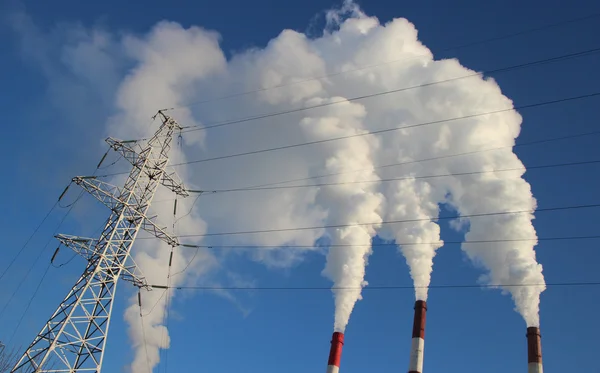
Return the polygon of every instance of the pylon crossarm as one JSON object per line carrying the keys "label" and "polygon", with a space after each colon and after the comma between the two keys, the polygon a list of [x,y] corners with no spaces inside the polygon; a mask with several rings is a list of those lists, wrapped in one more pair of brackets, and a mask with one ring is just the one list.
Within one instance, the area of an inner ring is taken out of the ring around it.
{"label": "pylon crossarm", "polygon": [[158,226],[153,220],[156,216],[148,218],[146,216],[142,223],[142,228],[149,233],[165,242],[169,245],[173,247],[179,246],[179,243],[176,237],[170,235],[165,229]]}
{"label": "pylon crossarm", "polygon": [[189,195],[183,183],[175,171],[168,174],[165,172],[162,179],[161,183],[166,187],[171,190],[175,193],[183,197],[188,197]]}
{"label": "pylon crossarm", "polygon": [[143,275],[131,257],[129,259],[132,263],[131,265],[125,266],[122,269],[121,278],[125,281],[130,282],[134,286],[140,288],[144,288],[149,291],[153,290]]}
{"label": "pylon crossarm", "polygon": [[113,210],[117,209],[119,206],[125,204],[116,196],[121,196],[122,194],[121,188],[117,187],[113,185],[102,181],[95,177],[81,177],[79,176],[72,179],[73,182],[80,186],[86,191],[110,209]]}
{"label": "pylon crossarm", "polygon": [[118,140],[110,137],[105,140],[111,148],[120,154],[128,161],[135,166],[139,162],[140,153],[142,150],[140,146],[138,145],[139,150],[134,149],[130,144],[133,142],[128,141],[124,141]]}
{"label": "pylon crossarm", "polygon": [[[141,148],[139,152],[129,145],[131,142],[124,142],[110,137],[105,140],[111,147],[113,149],[120,154],[135,167],[141,170],[142,157],[143,157]],[[162,177],[161,184],[168,188],[178,195],[185,197],[189,196],[183,183],[175,171],[168,174],[165,172]],[[147,167],[149,174],[148,176],[153,176],[155,171],[153,167]],[[160,165],[158,165],[157,170],[161,169]]]}
{"label": "pylon crossarm", "polygon": [[83,237],[74,236],[62,234],[59,234],[54,237],[61,242],[61,244],[72,249],[76,253],[83,257],[84,259],[89,260],[91,259],[95,251],[94,249],[98,241],[95,239]]}
{"label": "pylon crossarm", "polygon": [[[64,246],[68,247],[88,261],[93,259],[97,253],[96,248],[98,244],[98,240],[90,238],[60,234],[55,236],[60,242]],[[122,279],[131,283],[137,287],[150,289],[143,274],[131,256],[127,260],[132,264],[124,265],[120,265],[122,270],[121,275]]]}

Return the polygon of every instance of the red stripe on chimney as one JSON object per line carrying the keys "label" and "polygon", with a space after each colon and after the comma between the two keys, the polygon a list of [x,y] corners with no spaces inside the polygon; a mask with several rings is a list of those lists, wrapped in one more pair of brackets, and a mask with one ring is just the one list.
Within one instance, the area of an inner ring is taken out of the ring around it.
{"label": "red stripe on chimney", "polygon": [[427,307],[426,302],[422,300],[415,301],[415,308],[413,327],[412,338],[420,338],[424,339],[425,331],[426,317],[426,313]]}
{"label": "red stripe on chimney", "polygon": [[528,354],[528,363],[542,363],[541,344],[541,336],[539,328],[535,327],[528,327],[527,330]]}
{"label": "red stripe on chimney", "polygon": [[339,369],[342,351],[342,347],[344,343],[344,334],[339,332],[334,332],[332,337],[328,365],[336,365]]}

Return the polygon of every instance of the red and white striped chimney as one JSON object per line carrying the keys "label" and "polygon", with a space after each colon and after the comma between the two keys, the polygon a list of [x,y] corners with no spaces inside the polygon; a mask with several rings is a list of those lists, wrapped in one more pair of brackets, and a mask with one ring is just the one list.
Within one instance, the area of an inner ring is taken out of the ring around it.
{"label": "red and white striped chimney", "polygon": [[528,373],[543,373],[542,359],[541,348],[541,336],[539,328],[535,327],[528,327],[527,330],[528,354]]}
{"label": "red and white striped chimney", "polygon": [[423,369],[424,338],[425,333],[426,315],[427,306],[425,301],[421,300],[415,301],[415,309],[413,326],[412,337],[412,342],[410,354],[409,373],[422,373]]}
{"label": "red and white striped chimney", "polygon": [[332,337],[327,369],[327,373],[338,373],[339,371],[342,349],[344,342],[344,334],[340,332],[334,332]]}

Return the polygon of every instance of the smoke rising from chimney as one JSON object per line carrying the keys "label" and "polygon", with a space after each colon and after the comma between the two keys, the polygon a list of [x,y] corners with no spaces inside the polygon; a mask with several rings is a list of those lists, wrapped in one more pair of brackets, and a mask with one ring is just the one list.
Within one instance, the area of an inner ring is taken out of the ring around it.
{"label": "smoke rising from chimney", "polygon": [[[326,145],[325,150],[324,167],[327,173],[339,174],[335,178],[335,182],[348,183],[323,187],[317,195],[317,202],[326,209],[329,222],[335,224],[348,224],[348,227],[332,229],[329,233],[333,246],[329,249],[326,266],[323,273],[334,282],[335,313],[334,330],[338,332],[344,332],[354,306],[357,300],[361,299],[361,288],[367,284],[364,280],[368,257],[371,253],[371,239],[376,234],[377,222],[382,220],[377,212],[384,197],[376,191],[377,183],[360,184],[355,181],[375,181],[377,177],[373,170],[374,164],[371,156],[377,146],[377,142],[364,136]],[[313,139],[323,139],[363,132],[364,106],[354,103],[345,103],[329,109],[319,118],[307,117],[303,119],[302,125]],[[314,103],[340,101],[340,97],[328,101],[319,100]],[[366,223],[374,222],[372,225],[351,225],[355,223]],[[349,172],[361,168],[361,173]],[[335,245],[352,245],[347,247]]]}

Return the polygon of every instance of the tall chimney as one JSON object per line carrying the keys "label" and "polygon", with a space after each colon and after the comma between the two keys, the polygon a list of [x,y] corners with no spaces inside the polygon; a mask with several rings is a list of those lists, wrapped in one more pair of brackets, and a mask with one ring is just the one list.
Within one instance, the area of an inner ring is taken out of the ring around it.
{"label": "tall chimney", "polygon": [[342,347],[344,343],[344,334],[340,332],[334,332],[332,337],[331,344],[330,352],[328,362],[327,373],[338,373],[339,369],[342,351]]}
{"label": "tall chimney", "polygon": [[415,309],[413,326],[412,337],[412,342],[410,354],[409,373],[422,373],[423,369],[424,338],[425,333],[426,315],[427,306],[425,301],[421,300],[416,300],[414,309]]}
{"label": "tall chimney", "polygon": [[527,330],[528,354],[528,373],[543,373],[542,359],[541,348],[541,336],[540,331],[538,327],[528,327]]}

